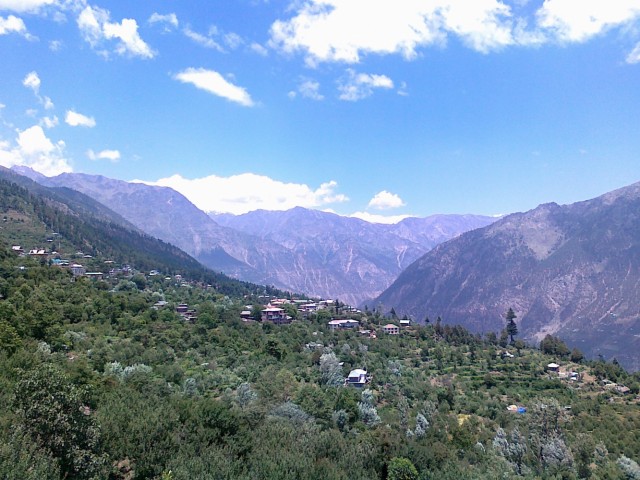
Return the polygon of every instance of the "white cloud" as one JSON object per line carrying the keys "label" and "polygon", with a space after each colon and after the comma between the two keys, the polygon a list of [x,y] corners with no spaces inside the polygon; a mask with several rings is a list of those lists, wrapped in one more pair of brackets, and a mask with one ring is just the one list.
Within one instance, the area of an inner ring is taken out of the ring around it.
{"label": "white cloud", "polygon": [[295,98],[298,94],[304,98],[308,98],[310,99],[319,101],[324,99],[324,96],[319,92],[320,86],[319,82],[312,80],[302,80],[298,87],[296,91],[289,92],[289,98]]}
{"label": "white cloud", "polygon": [[0,10],[7,10],[16,12],[21,13],[30,13],[38,11],[41,8],[45,6],[55,4],[57,0],[0,0]]}
{"label": "white cloud", "polygon": [[45,127],[45,128],[49,129],[53,128],[58,125],[59,121],[58,117],[54,115],[53,117],[43,117],[40,122],[40,125]]}
{"label": "white cloud", "polygon": [[305,184],[286,183],[264,176],[251,173],[245,173],[228,177],[219,177],[214,175],[196,179],[186,179],[178,175],[161,179],[155,182],[142,182],[152,185],[157,185],[170,187],[186,196],[191,202],[204,211],[209,212],[241,214],[258,209],[279,210],[285,210],[298,206],[312,208],[330,204],[344,202],[349,199],[344,195],[336,193],[337,185],[335,181],[325,182],[315,189]]}
{"label": "white cloud", "polygon": [[444,30],[458,36],[471,48],[480,52],[485,53],[515,43],[512,33],[514,26],[510,7],[498,0],[476,0],[472,2],[451,1],[446,0],[439,10]]}
{"label": "white cloud", "polygon": [[583,42],[611,28],[616,27],[640,18],[640,0],[620,0],[608,2],[598,1],[558,0],[546,0],[537,13],[537,18],[539,26],[552,32],[557,39],[568,42]]}
{"label": "white cloud", "polygon": [[384,75],[357,73],[351,69],[347,69],[347,77],[340,82],[338,88],[340,92],[339,99],[349,101],[355,101],[363,99],[372,95],[375,88],[389,89],[393,88],[393,81],[388,77]]}
{"label": "white cloud", "polygon": [[367,212],[355,212],[348,216],[361,219],[371,223],[391,224],[395,224],[401,221],[406,218],[412,217],[412,215],[396,215],[388,216],[376,214],[372,214]]}
{"label": "white cloud", "polygon": [[626,58],[626,62],[630,64],[640,63],[640,41],[634,48],[627,56]]}
{"label": "white cloud", "polygon": [[405,204],[402,199],[396,194],[391,193],[385,190],[383,190],[375,195],[368,204],[368,208],[372,208],[380,210],[392,209],[401,207],[406,205]]}
{"label": "white cloud", "polygon": [[219,43],[218,43],[212,38],[196,32],[190,29],[190,27],[186,27],[182,30],[185,35],[196,43],[204,47],[216,50],[221,52],[224,50]]}
{"label": "white cloud", "polygon": [[36,71],[31,71],[33,72],[28,73],[23,80],[23,86],[32,90],[39,101],[43,105],[45,109],[49,110],[54,108],[54,104],[50,98],[46,96],[41,96],[39,92],[41,84],[41,81]]}
{"label": "white cloud", "polygon": [[224,35],[224,41],[227,46],[232,50],[234,50],[241,46],[244,42],[244,41],[241,36],[235,33],[231,32]]}
{"label": "white cloud", "polygon": [[155,53],[144,40],[140,37],[136,20],[132,19],[123,19],[120,23],[114,22],[110,22],[110,13],[106,10],[95,7],[87,6],[79,15],[77,21],[78,26],[84,38],[92,47],[96,48],[100,46],[104,40],[118,40],[115,49],[119,55],[137,56],[144,58],[153,58]]}
{"label": "white cloud", "polygon": [[36,71],[31,71],[33,72],[28,73],[23,80],[23,86],[31,89],[36,95],[39,93],[39,89],[41,84],[41,81]]}
{"label": "white cloud", "polygon": [[222,75],[215,71],[198,68],[189,68],[174,76],[175,79],[184,83],[190,83],[198,88],[244,106],[253,106],[254,103],[250,96],[244,88],[235,85],[226,80]]}
{"label": "white cloud", "polygon": [[60,40],[53,40],[49,42],[49,48],[52,52],[56,52],[60,51],[63,45],[63,42]]}
{"label": "white cloud", "polygon": [[54,107],[54,105],[52,101],[49,97],[45,96],[41,99],[41,100],[45,109],[48,110],[53,109]]}
{"label": "white cloud", "polygon": [[419,47],[442,44],[449,33],[459,36],[474,49],[485,51],[513,42],[510,35],[511,24],[509,7],[497,0],[476,0],[472,2],[456,0],[406,0],[399,2],[384,0],[308,0],[299,3],[294,16],[287,20],[278,20],[271,26],[271,45],[287,53],[304,52],[310,65],[325,61],[337,61],[357,63],[362,55],[367,53],[386,54],[398,53],[408,59],[415,58]]}
{"label": "white cloud", "polygon": [[[398,54],[407,59],[414,59],[423,48],[444,45],[449,37],[457,38],[470,48],[485,53],[514,45],[538,45],[551,42],[581,42],[614,28],[623,28],[640,19],[640,0],[615,0],[608,2],[593,0],[545,0],[537,7],[523,0],[405,0],[398,2],[387,0],[299,0],[289,11],[291,17],[273,22],[270,32],[270,46],[285,53],[302,53],[310,67],[322,62],[335,62],[358,63],[365,54]],[[633,28],[623,33],[634,35]]]}
{"label": "white cloud", "polygon": [[14,15],[10,15],[5,18],[0,16],[0,35],[4,35],[12,33],[18,33],[26,35],[27,30],[24,21],[20,18],[14,16]]}
{"label": "white cloud", "polygon": [[121,153],[117,150],[103,150],[99,152],[95,152],[90,148],[86,153],[88,158],[93,161],[104,159],[116,163],[121,157]]}
{"label": "white cloud", "polygon": [[179,24],[178,18],[175,13],[161,14],[154,12],[150,17],[148,21],[149,23],[154,24],[158,23],[164,25],[164,32],[170,32],[172,28],[177,28]]}
{"label": "white cloud", "polygon": [[8,142],[0,142],[0,164],[8,168],[17,165],[24,165],[36,170],[45,175],[50,176],[72,171],[70,164],[64,157],[64,152],[65,144],[61,141],[54,143],[46,136],[41,126],[37,125],[22,131],[18,130],[17,137],[13,146]]}
{"label": "white cloud", "polygon": [[95,119],[71,110],[67,110],[65,118],[65,122],[69,125],[74,127],[78,126],[91,128],[95,127],[96,123]]}
{"label": "white cloud", "polygon": [[258,43],[253,42],[250,46],[250,50],[259,55],[265,57],[268,55],[268,49]]}

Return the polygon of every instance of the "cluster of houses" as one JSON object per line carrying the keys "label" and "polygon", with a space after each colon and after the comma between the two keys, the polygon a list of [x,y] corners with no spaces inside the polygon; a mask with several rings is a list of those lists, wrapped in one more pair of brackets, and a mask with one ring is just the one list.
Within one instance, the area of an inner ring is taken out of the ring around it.
{"label": "cluster of houses", "polygon": [[[352,330],[357,328],[361,325],[357,320],[349,319],[344,320],[332,320],[328,322],[329,329],[333,331],[340,330]],[[382,333],[389,335],[399,335],[402,328],[410,326],[410,320],[400,320],[400,326],[390,323],[381,327]],[[375,330],[361,329],[360,328],[359,333],[364,336],[368,336],[372,338],[376,338],[377,334]]]}
{"label": "cluster of houses", "polygon": [[[73,263],[67,259],[61,258],[59,253],[55,251],[50,252],[43,248],[36,248],[26,251],[19,245],[13,245],[11,248],[12,251],[22,257],[26,256],[47,259],[54,266],[68,269],[74,277],[86,276],[86,277],[98,279],[102,279],[104,275],[102,272],[87,272],[85,267],[78,263]],[[82,258],[89,259],[93,256],[80,252],[76,252],[74,255],[75,258]]]}
{"label": "cluster of houses", "polygon": [[[553,362],[546,365],[546,370],[548,373],[555,374],[560,379],[568,380],[573,382],[582,380],[582,374],[578,372],[569,370],[560,366],[558,363]],[[605,379],[601,381],[602,390],[616,392],[625,395],[631,393],[631,389],[624,385],[618,384],[609,380]]]}
{"label": "cluster of houses", "polygon": [[[73,261],[61,257],[60,253],[56,251],[48,251],[43,248],[36,248],[26,251],[19,245],[12,245],[11,250],[19,256],[23,257],[27,256],[46,259],[51,265],[69,270],[74,277],[85,277],[100,280],[107,277],[116,277],[120,276],[129,277],[136,273],[132,267],[126,264],[119,266],[114,266],[115,262],[111,260],[104,261],[105,266],[109,268],[106,273],[99,271],[87,271],[86,267],[80,263],[78,263],[79,259],[93,259],[92,255],[79,251],[71,255]],[[190,286],[189,283],[184,281],[180,275],[175,275],[175,280],[182,286]],[[159,271],[155,270],[151,270],[148,275],[152,277],[162,274]],[[197,283],[204,288],[209,287],[209,285],[204,285]],[[167,276],[166,280],[172,279]]]}
{"label": "cluster of houses", "polygon": [[553,362],[546,365],[546,371],[550,373],[556,374],[560,379],[564,379],[572,381],[578,381],[582,378],[579,372],[567,370],[562,368],[559,364]]}
{"label": "cluster of houses", "polygon": [[[260,321],[265,322],[270,322],[276,325],[281,325],[290,324],[293,320],[291,316],[287,314],[284,305],[294,305],[298,311],[305,317],[311,314],[316,313],[320,310],[333,308],[335,302],[331,300],[321,300],[314,302],[307,299],[290,299],[276,298],[269,300],[267,304],[261,311],[261,316]],[[241,318],[246,321],[254,320],[252,309],[252,305],[246,305],[244,310],[241,313]],[[348,306],[344,306],[342,310],[351,313],[361,313],[358,309]]]}
{"label": "cluster of houses", "polygon": [[[260,322],[270,322],[275,325],[285,325],[290,324],[293,320],[291,316],[287,314],[287,310],[283,306],[287,304],[292,304],[296,306],[298,311],[303,314],[314,313],[322,309],[330,309],[335,305],[333,301],[329,300],[322,300],[315,302],[311,302],[307,300],[270,299],[267,305],[262,308],[260,312]],[[348,330],[358,330],[359,334],[372,338],[376,338],[377,334],[375,330],[360,329],[360,321],[353,319],[333,319],[327,322],[328,327],[331,331]],[[389,335],[399,335],[402,328],[410,326],[411,322],[408,318],[399,321],[400,325],[390,323],[381,327],[382,333]],[[242,320],[247,321],[252,321],[256,320],[252,305],[246,305],[244,310],[240,314]],[[342,310],[354,313],[361,313],[360,311],[352,307],[346,305],[341,307]]]}

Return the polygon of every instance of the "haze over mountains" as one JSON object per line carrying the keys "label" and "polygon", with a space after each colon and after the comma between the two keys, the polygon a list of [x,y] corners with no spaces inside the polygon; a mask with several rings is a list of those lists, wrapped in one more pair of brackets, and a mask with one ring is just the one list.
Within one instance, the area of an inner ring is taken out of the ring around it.
{"label": "haze over mountains", "polygon": [[63,174],[56,177],[45,177],[28,169],[18,168],[18,172],[44,185],[68,187],[80,191],[110,208],[144,232],[177,246],[211,268],[247,281],[328,298],[337,298],[346,303],[357,305],[380,294],[408,265],[439,243],[467,231],[493,222],[496,218],[471,215],[440,215],[424,218],[409,218],[395,225],[372,224],[356,218],[343,217],[330,213],[298,208],[282,212],[258,211],[236,217],[228,215],[210,217],[177,192],[169,188],[115,180],[100,176],[81,174]]}
{"label": "haze over mountains", "polygon": [[592,356],[616,357],[626,368],[640,369],[640,237],[640,182],[591,200],[563,206],[552,203],[542,205],[528,212],[512,214],[487,227],[469,232],[438,246],[411,265],[376,301],[388,309],[393,306],[398,314],[408,314],[419,320],[441,316],[446,323],[462,325],[476,332],[498,331],[505,326],[503,315],[510,306],[516,313],[521,336],[538,340],[548,333],[558,336]]}

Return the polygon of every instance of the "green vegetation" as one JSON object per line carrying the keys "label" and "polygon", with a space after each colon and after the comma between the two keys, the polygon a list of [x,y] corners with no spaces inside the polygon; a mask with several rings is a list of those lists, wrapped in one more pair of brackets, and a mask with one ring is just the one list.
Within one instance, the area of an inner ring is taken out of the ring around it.
{"label": "green vegetation", "polygon": [[[495,333],[483,338],[442,322],[403,329],[400,335],[383,335],[380,327],[390,321],[378,312],[352,312],[340,305],[305,316],[292,305],[286,308],[297,321],[282,326],[239,319],[248,304],[255,315],[265,302],[264,289],[230,280],[202,283],[206,270],[173,270],[163,262],[151,267],[164,273],[151,276],[134,261],[153,262],[130,244],[129,251],[113,248],[106,259],[130,263],[134,270],[101,279],[74,278],[67,269],[9,251],[19,214],[35,232],[38,220],[51,207],[60,218],[60,234],[75,252],[74,223],[52,206],[29,201],[19,206],[4,206],[10,228],[1,230],[6,245],[0,252],[0,479],[185,479],[495,479],[499,478],[598,479],[638,478],[640,451],[640,413],[636,399],[640,377],[610,362],[571,363],[572,354],[553,342],[556,352],[547,353],[523,345],[506,356]],[[78,225],[84,251],[93,252],[95,265],[104,265],[103,249],[94,248],[93,242],[110,243],[101,223]],[[362,328],[378,331],[378,338],[360,335],[357,330],[330,331],[326,320],[337,315],[358,320]],[[343,378],[354,368],[365,368],[372,378],[363,390],[344,386]],[[582,376],[574,382],[544,370],[554,360]],[[601,386],[600,378],[630,387],[629,395]],[[176,306],[185,303],[195,316],[179,316]],[[7,197],[27,198],[17,186]],[[527,409],[524,414],[507,410],[511,404]]]}

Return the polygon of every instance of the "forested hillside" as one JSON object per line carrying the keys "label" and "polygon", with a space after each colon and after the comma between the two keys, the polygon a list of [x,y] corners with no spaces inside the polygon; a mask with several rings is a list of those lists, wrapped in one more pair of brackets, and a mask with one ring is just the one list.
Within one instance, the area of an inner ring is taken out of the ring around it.
{"label": "forested hillside", "polygon": [[[216,479],[583,478],[616,479],[638,470],[640,417],[635,399],[639,379],[611,363],[577,364],[554,341],[544,347],[552,356],[530,349],[501,348],[495,336],[483,340],[458,327],[435,325],[408,328],[399,335],[362,336],[355,331],[331,332],[326,321],[337,312],[322,311],[305,319],[292,308],[297,321],[287,327],[239,320],[244,304],[260,301],[257,297],[235,298],[159,276],[99,280],[73,279],[68,271],[1,251],[0,348],[0,479]],[[579,382],[564,381],[544,369],[552,359],[584,375]],[[365,368],[372,377],[363,390],[344,386],[344,378],[352,368]],[[375,311],[352,315],[365,328],[379,331],[388,320]],[[178,303],[186,303],[197,312],[197,320],[189,323],[174,311]],[[632,390],[627,395],[602,388],[597,380],[606,378]],[[506,409],[511,403],[526,408],[526,413],[512,413]],[[513,358],[496,354],[509,349]]]}
{"label": "forested hillside", "polygon": [[0,238],[8,245],[18,245],[28,249],[47,248],[50,252],[54,249],[63,256],[68,256],[80,251],[97,259],[89,262],[99,270],[105,268],[103,261],[134,265],[139,270],[148,271],[154,269],[166,274],[181,274],[191,279],[214,285],[228,293],[238,295],[255,291],[260,288],[255,285],[231,279],[225,275],[213,272],[176,247],[138,231],[96,201],[78,192],[64,188],[49,188],[43,187],[23,177],[15,176],[20,179],[22,186],[0,178],[0,212],[2,219]]}

